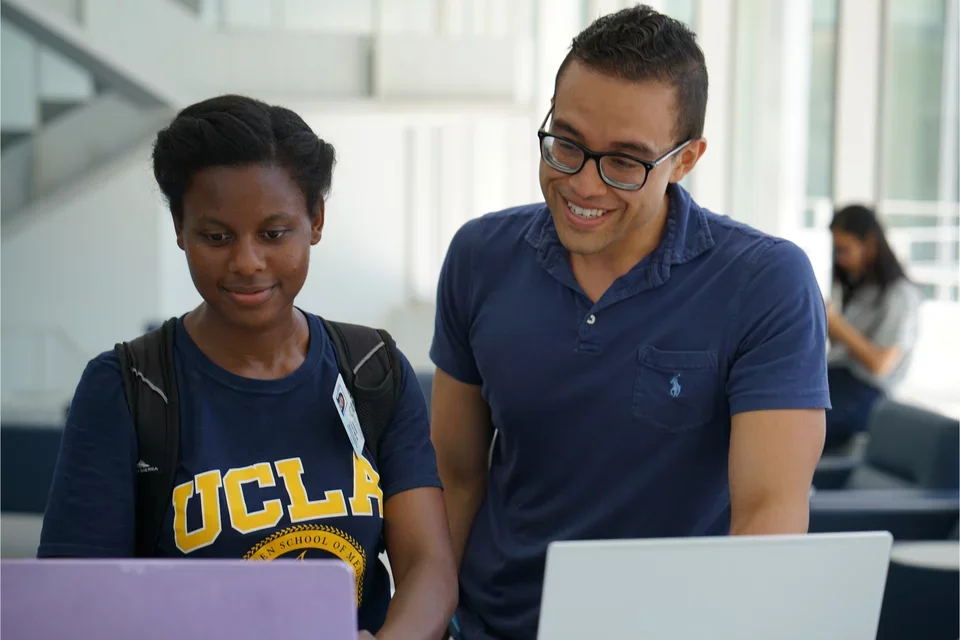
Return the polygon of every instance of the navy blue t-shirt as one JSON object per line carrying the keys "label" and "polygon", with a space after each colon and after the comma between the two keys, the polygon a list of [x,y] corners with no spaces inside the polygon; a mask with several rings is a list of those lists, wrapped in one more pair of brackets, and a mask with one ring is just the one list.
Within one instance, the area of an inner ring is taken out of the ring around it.
{"label": "navy blue t-shirt", "polygon": [[466,639],[536,637],[546,546],[553,540],[723,535],[729,533],[728,457],[732,414],[754,410],[828,408],[825,307],[809,261],[799,247],[698,207],[681,187],[670,185],[668,220],[659,247],[613,284],[594,305],[578,284],[545,203],[490,214],[464,224],[451,243],[440,277],[432,358],[438,367],[462,383],[480,385],[497,433],[486,493],[469,535],[461,567],[459,619]]}
{"label": "navy blue t-shirt", "polygon": [[[356,574],[359,627],[375,631],[382,625],[390,597],[388,573],[377,557],[383,526],[383,503],[393,495],[416,487],[440,487],[423,394],[409,363],[402,355],[402,393],[393,421],[381,440],[379,469],[366,448],[362,459],[356,456],[335,406],[333,391],[339,372],[334,348],[318,317],[306,313],[310,329],[309,349],[304,362],[295,372],[279,380],[255,380],[234,375],[207,359],[179,322],[175,337],[175,355],[181,404],[181,461],[157,552],[166,557],[244,558],[253,560],[339,558],[351,565]],[[151,472],[152,461],[139,458],[134,428],[124,396],[118,361],[110,351],[89,362],[71,405],[44,520],[39,557],[126,557],[134,553],[134,474]]]}

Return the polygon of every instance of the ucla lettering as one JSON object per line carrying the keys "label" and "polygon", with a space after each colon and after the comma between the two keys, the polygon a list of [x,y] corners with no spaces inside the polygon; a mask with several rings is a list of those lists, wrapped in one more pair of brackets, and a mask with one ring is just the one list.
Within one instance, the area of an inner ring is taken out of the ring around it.
{"label": "ucla lettering", "polygon": [[353,495],[350,500],[350,505],[353,515],[360,515],[373,516],[372,500],[377,499],[379,515],[383,518],[382,509],[383,496],[379,483],[380,477],[366,458],[354,454],[354,480]]}
{"label": "ucla lettering", "polygon": [[348,515],[347,507],[342,490],[331,490],[325,492],[324,499],[310,501],[302,479],[303,469],[302,460],[298,457],[278,461],[274,463],[278,475],[283,479],[290,501],[288,508],[288,513],[292,523],[335,517],[342,517]]}
{"label": "ucla lettering", "polygon": [[[222,483],[219,469],[196,475],[193,482],[187,482],[175,487],[172,498],[174,509],[174,532],[175,544],[180,551],[186,554],[210,545],[215,541],[222,531],[219,492]],[[188,502],[197,493],[200,497],[202,519],[201,528],[187,532],[187,521],[186,514]]]}
{"label": "ucla lettering", "polygon": [[239,532],[245,534],[276,527],[283,515],[283,510],[280,500],[275,499],[265,502],[262,509],[255,511],[249,511],[243,497],[243,485],[255,481],[260,488],[275,486],[275,480],[270,463],[259,463],[257,464],[228,471],[223,480],[224,491],[227,499],[228,511],[233,528]]}
{"label": "ucla lettering", "polygon": [[[282,499],[257,500],[249,488],[244,499],[244,485],[255,484],[260,490],[276,487],[278,475],[282,480],[289,500],[286,510],[292,524],[346,516],[374,516],[373,501],[377,501],[377,515],[382,518],[382,494],[379,475],[368,460],[353,453],[353,494],[347,501],[341,489],[326,490],[322,499],[310,500],[304,482],[304,466],[299,457],[280,460],[273,463],[263,462],[228,470],[221,476],[221,470],[208,471],[196,475],[192,481],[178,485],[173,492],[175,546],[184,553],[190,553],[214,543],[222,531],[222,521],[220,495],[223,490],[230,525],[239,533],[246,534],[277,527],[285,513]],[[339,553],[346,552],[343,544],[335,540],[329,542],[322,532],[310,536],[290,537],[278,543],[276,551],[283,553],[284,545],[301,547],[305,545],[334,549]],[[187,508],[193,496],[199,496],[201,517],[200,524],[192,522],[193,530],[188,530]],[[259,553],[274,554],[274,549],[259,549]]]}

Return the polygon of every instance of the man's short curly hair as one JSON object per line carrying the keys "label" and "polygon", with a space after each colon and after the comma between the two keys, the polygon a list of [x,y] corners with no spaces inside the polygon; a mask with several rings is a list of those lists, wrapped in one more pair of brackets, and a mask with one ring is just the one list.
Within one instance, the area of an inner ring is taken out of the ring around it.
{"label": "man's short curly hair", "polygon": [[674,85],[676,92],[677,120],[675,130],[676,142],[702,137],[703,132],[708,90],[708,79],[704,55],[697,43],[695,34],[681,22],[660,13],[645,5],[638,5],[597,19],[573,39],[570,50],[557,72],[555,90],[566,67],[574,60],[601,74],[633,82],[654,80]]}

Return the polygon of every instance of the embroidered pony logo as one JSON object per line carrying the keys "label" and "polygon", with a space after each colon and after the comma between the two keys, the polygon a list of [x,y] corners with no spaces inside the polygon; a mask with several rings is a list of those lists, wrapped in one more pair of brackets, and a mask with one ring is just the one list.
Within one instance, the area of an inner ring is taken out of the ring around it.
{"label": "embroidered pony logo", "polygon": [[671,397],[675,398],[679,396],[681,392],[682,387],[679,381],[680,374],[678,373],[672,377],[670,382],[671,386],[670,393]]}

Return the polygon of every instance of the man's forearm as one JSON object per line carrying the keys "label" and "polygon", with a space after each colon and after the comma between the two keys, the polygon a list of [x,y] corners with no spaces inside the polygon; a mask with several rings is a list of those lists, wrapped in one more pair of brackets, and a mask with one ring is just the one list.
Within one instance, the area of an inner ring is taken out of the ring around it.
{"label": "man's forearm", "polygon": [[451,537],[458,571],[460,567],[467,540],[486,490],[486,477],[469,482],[449,481],[445,483],[444,492],[444,497]]}
{"label": "man's forearm", "polygon": [[803,504],[792,504],[776,503],[761,505],[741,513],[734,513],[731,520],[730,535],[737,535],[803,534],[807,533],[809,525],[809,502],[804,500]]}

